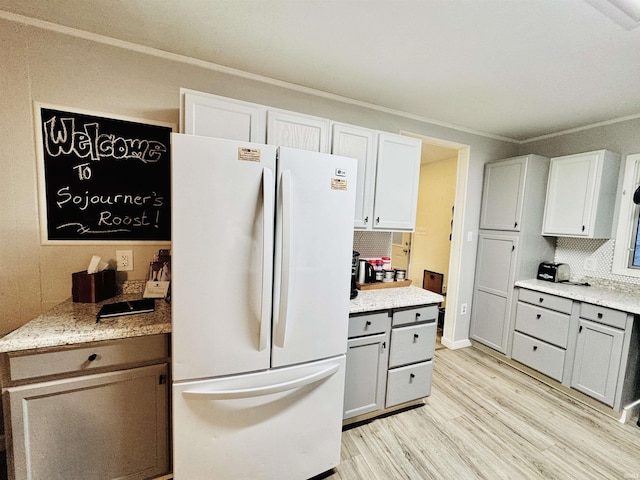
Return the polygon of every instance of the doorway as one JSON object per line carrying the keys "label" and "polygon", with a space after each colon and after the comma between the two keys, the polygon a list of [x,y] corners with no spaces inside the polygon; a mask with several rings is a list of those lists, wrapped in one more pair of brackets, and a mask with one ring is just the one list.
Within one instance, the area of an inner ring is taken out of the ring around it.
{"label": "doorway", "polygon": [[[469,162],[469,146],[435,138],[402,132],[403,134],[423,140],[418,202],[415,231],[410,236],[409,277],[416,286],[422,287],[425,270],[443,275],[442,293],[445,298],[444,307],[444,323],[442,333],[442,344],[450,348],[457,348],[468,345],[468,340],[455,342],[456,321],[463,240],[463,223]],[[466,338],[466,331],[456,336]]]}

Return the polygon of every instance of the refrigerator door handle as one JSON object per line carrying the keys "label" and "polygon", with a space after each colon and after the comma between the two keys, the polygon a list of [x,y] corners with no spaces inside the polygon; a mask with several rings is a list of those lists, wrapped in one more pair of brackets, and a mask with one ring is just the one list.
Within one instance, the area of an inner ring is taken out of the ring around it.
{"label": "refrigerator door handle", "polygon": [[279,310],[274,341],[275,345],[281,348],[284,348],[286,337],[286,331],[291,282],[291,190],[292,186],[291,173],[289,169],[282,172],[281,184],[282,204],[282,249]]}
{"label": "refrigerator door handle", "polygon": [[261,299],[261,310],[259,336],[259,350],[262,351],[267,348],[269,341],[268,335],[271,325],[271,292],[269,288],[272,282],[270,264],[272,252],[273,225],[272,220],[274,217],[274,182],[272,169],[267,168],[263,168],[263,234],[262,243],[263,247],[262,258],[262,276]]}
{"label": "refrigerator door handle", "polygon": [[202,398],[208,400],[232,399],[256,397],[285,392],[291,390],[297,389],[320,381],[332,375],[337,372],[340,366],[339,364],[335,364],[327,368],[302,377],[271,385],[248,388],[235,389],[205,390],[187,390],[182,392],[183,396]]}

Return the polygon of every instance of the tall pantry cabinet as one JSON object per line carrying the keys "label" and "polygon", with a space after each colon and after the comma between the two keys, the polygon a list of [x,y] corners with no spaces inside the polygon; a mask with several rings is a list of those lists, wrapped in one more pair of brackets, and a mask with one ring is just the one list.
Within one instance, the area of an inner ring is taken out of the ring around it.
{"label": "tall pantry cabinet", "polygon": [[535,278],[539,262],[554,259],[554,239],[546,238],[541,235],[549,162],[548,158],[535,155],[527,155],[489,163],[485,167],[473,302],[471,310],[470,337],[504,354],[510,355],[511,343],[509,333],[512,329],[511,320],[514,303],[514,282],[526,278]]}

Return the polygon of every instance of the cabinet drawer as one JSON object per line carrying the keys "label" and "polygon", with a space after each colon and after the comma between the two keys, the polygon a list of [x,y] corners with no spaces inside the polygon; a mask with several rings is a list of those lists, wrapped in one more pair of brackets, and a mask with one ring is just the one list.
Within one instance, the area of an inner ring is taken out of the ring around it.
{"label": "cabinet drawer", "polygon": [[518,302],[517,307],[515,326],[516,330],[563,348],[567,347],[569,327],[569,315],[544,308],[542,308],[526,303]]}
{"label": "cabinet drawer", "polygon": [[515,332],[513,340],[512,358],[515,360],[561,382],[564,368],[565,354],[565,350],[559,348],[528,336]]}
{"label": "cabinet drawer", "polygon": [[140,363],[168,357],[168,341],[166,335],[152,335],[154,336],[138,337],[113,341],[108,341],[96,343],[91,346],[71,347],[58,351],[51,351],[40,353],[11,355],[8,360],[9,364],[10,381],[14,381],[73,372],[89,372],[100,368],[113,367],[120,365]]}
{"label": "cabinet drawer", "polygon": [[389,358],[389,366],[390,368],[426,360],[433,358],[435,348],[436,326],[435,322],[430,323],[392,329],[391,336],[391,342]]}
{"label": "cabinet drawer", "polygon": [[423,307],[401,310],[395,310],[393,314],[392,325],[394,326],[414,324],[423,322],[436,320],[438,316],[438,305],[431,305]]}
{"label": "cabinet drawer", "polygon": [[616,328],[625,329],[626,325],[627,313],[621,311],[586,303],[582,303],[581,306],[580,317],[599,323],[611,326]]}
{"label": "cabinet drawer", "polygon": [[389,315],[387,311],[384,312],[352,317],[349,318],[348,337],[350,338],[381,333],[383,333],[388,329],[389,323]]}
{"label": "cabinet drawer", "polygon": [[389,407],[421,398],[425,397],[430,395],[432,379],[433,365],[433,361],[430,361],[393,369],[388,372],[386,402],[385,407]]}
{"label": "cabinet drawer", "polygon": [[569,314],[571,313],[573,301],[570,299],[531,290],[520,288],[519,297],[518,297],[520,301],[540,306],[549,309]]}

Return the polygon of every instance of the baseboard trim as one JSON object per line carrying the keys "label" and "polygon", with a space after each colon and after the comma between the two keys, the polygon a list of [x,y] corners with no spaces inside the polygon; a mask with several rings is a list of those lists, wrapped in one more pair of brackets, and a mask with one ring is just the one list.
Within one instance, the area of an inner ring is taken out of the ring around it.
{"label": "baseboard trim", "polygon": [[450,340],[442,336],[441,340],[441,344],[448,348],[452,350],[469,347],[473,345],[472,344],[470,340],[468,339],[461,340],[453,342]]}

